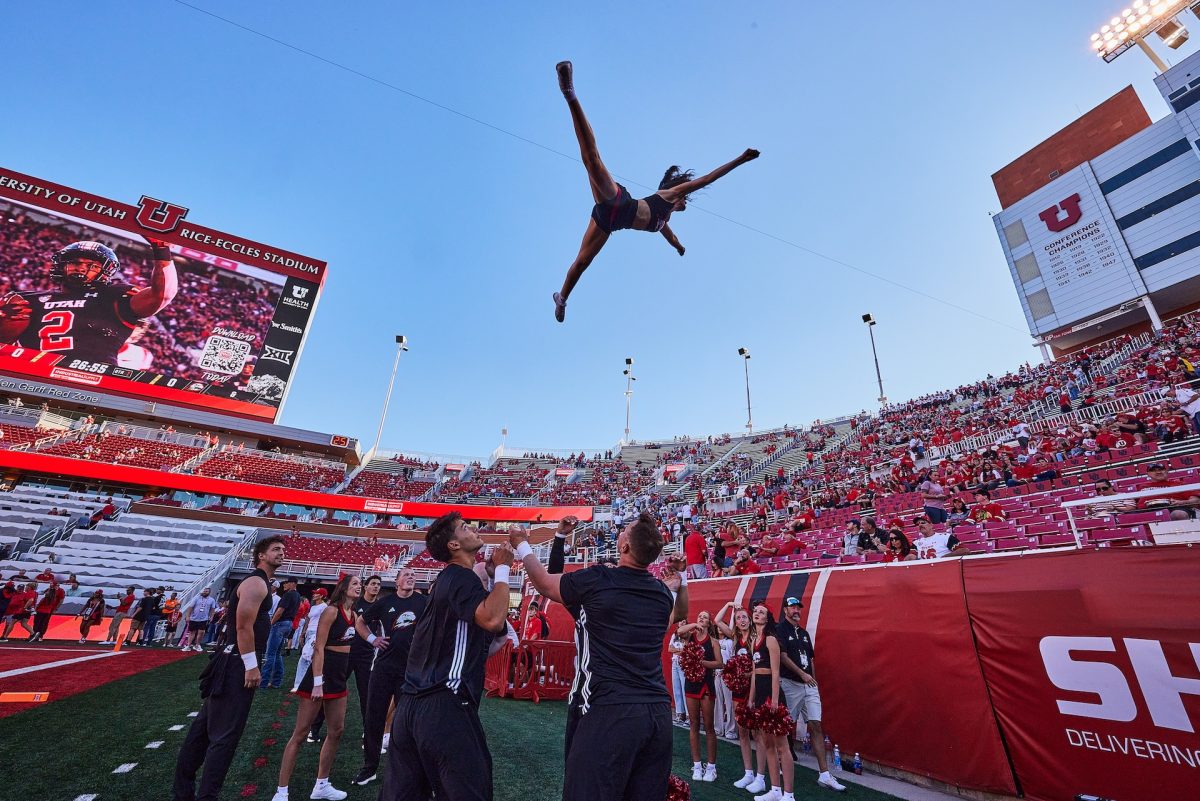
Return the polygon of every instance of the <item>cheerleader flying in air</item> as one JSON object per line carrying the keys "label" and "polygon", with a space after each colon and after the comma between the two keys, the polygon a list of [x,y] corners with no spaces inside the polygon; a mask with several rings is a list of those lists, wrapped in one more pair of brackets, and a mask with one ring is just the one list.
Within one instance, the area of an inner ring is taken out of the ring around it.
{"label": "cheerleader flying in air", "polygon": [[553,294],[556,320],[563,323],[567,300],[583,273],[603,247],[614,230],[629,229],[660,233],[681,257],[686,251],[669,226],[668,221],[672,213],[684,211],[690,194],[711,184],[737,167],[759,157],[758,150],[748,149],[735,159],[698,178],[690,171],[683,171],[677,165],[668,168],[656,192],[642,199],[633,199],[625,187],[615,182],[600,158],[594,135],[573,88],[571,61],[563,61],[556,66],[560,88],[568,103],[595,204],[578,254],[568,270],[561,290]]}

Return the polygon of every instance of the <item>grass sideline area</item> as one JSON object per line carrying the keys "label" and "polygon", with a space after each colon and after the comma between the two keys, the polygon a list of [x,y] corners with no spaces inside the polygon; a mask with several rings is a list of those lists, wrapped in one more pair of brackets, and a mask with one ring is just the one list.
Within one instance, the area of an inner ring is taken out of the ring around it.
{"label": "grass sideline area", "polygon": [[[72,801],[81,795],[96,795],[95,801],[146,801],[169,798],[177,752],[191,720],[187,714],[201,708],[196,679],[207,658],[198,655],[131,676],[0,720],[0,751],[11,768],[0,786],[0,801]],[[494,761],[496,801],[558,801],[561,797],[562,749],[566,704],[485,699],[480,711]],[[221,798],[269,800],[274,792],[280,754],[294,724],[296,700],[286,692],[260,691]],[[332,777],[334,785],[349,792],[348,801],[376,801],[380,783],[357,787],[349,782],[360,766],[359,738],[361,730],[355,693],[352,688],[345,734]],[[718,759],[719,781],[710,784],[693,783],[692,798],[701,801],[753,798],[730,784],[742,775],[737,747],[722,742]],[[812,770],[798,769],[796,798],[876,801],[892,797],[851,784],[840,794],[817,787]],[[305,744],[291,786],[293,799],[307,799],[315,776],[319,745]],[[687,779],[691,769],[686,730],[676,729],[674,773]],[[137,763],[128,773],[113,774],[117,765]],[[295,669],[295,657],[288,660],[288,680]],[[170,727],[182,724],[184,729],[170,732]],[[157,748],[145,747],[161,740]]]}

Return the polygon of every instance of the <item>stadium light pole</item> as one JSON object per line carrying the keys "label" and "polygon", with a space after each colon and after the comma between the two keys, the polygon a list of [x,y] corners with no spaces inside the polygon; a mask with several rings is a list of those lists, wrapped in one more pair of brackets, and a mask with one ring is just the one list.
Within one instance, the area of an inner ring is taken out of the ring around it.
{"label": "stadium light pole", "polygon": [[873,327],[877,324],[871,313],[862,314],[862,321],[867,325],[870,336],[871,345],[873,354],[875,370],[877,377],[879,392],[878,400],[881,406],[886,404],[886,397],[884,393],[883,388],[876,346],[873,334]]}
{"label": "stadium light pole", "polygon": [[403,335],[396,335],[395,340],[397,347],[396,355],[383,406],[376,437],[372,451],[372,459],[379,448],[388,410],[400,359],[402,352],[408,351],[407,338]]}
{"label": "stadium light pole", "polygon": [[743,358],[745,378],[746,399],[747,407],[747,422],[746,427],[749,433],[753,434],[752,412],[750,391],[748,366],[751,355],[747,348],[743,347],[738,349],[738,354]]}
{"label": "stadium light pole", "polygon": [[623,444],[630,444],[630,422],[632,390],[632,383],[637,380],[633,375],[633,359],[628,356],[625,360],[626,367],[623,372],[627,379],[627,387],[625,392],[626,406],[626,412]]}

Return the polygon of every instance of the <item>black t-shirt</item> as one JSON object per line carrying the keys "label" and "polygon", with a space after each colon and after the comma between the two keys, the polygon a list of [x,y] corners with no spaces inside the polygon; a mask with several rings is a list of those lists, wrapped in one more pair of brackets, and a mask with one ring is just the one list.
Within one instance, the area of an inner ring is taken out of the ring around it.
{"label": "black t-shirt", "polygon": [[[227,614],[225,618],[226,623],[224,637],[220,645],[231,645],[235,650],[237,646],[236,624],[239,599],[236,591],[245,581],[260,580],[269,587],[269,580],[264,571],[256,568],[248,577],[242,580],[231,596]],[[253,627],[255,650],[259,657],[265,652],[270,630],[270,613],[272,601],[272,596],[270,591],[266,592],[254,619]]]}
{"label": "black t-shirt", "polygon": [[[363,638],[357,636],[352,639],[350,655],[352,661],[357,662],[365,661],[369,662],[373,660],[375,650],[373,646],[366,642]],[[361,596],[353,605],[354,612],[361,616],[379,599],[378,597],[374,603],[366,600]]]}
{"label": "black t-shirt", "polygon": [[280,622],[286,622],[290,623],[295,617],[299,609],[301,598],[300,593],[294,589],[285,593],[280,599],[277,611],[282,610],[279,619]]}
{"label": "black t-shirt", "polygon": [[406,668],[417,621],[427,604],[426,596],[415,593],[406,598],[391,594],[376,601],[363,612],[363,619],[368,628],[377,635],[382,634],[388,638],[388,646],[379,652],[375,661],[376,669],[384,666],[402,673]]}
{"label": "black t-shirt", "polygon": [[[814,662],[813,658],[814,652],[810,636],[804,628],[796,627],[785,619],[780,621],[776,627],[776,635],[783,651],[799,668],[815,678]],[[802,681],[801,677],[781,662],[780,669],[781,678],[787,678],[797,682]]]}
{"label": "black t-shirt", "polygon": [[624,567],[611,568],[600,565],[562,575],[560,586],[562,601],[576,621],[575,641],[578,655],[578,669],[569,700],[584,712],[592,705],[629,704],[667,702],[669,698],[662,670],[661,654],[674,603],[671,593],[663,583],[647,571]]}
{"label": "black t-shirt", "polygon": [[452,563],[445,567],[434,582],[424,611],[417,620],[411,643],[403,693],[420,696],[447,690],[462,695],[477,704],[482,692],[484,665],[494,635],[474,623],[476,610],[488,595],[474,571]]}

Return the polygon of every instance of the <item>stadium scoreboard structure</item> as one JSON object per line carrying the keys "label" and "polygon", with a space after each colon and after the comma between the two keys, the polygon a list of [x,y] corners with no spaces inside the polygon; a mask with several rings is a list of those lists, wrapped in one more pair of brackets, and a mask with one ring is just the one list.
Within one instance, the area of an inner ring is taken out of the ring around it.
{"label": "stadium scoreboard structure", "polygon": [[1161,327],[1161,316],[1200,307],[1200,117],[1200,80],[1200,56],[1197,52],[1155,79],[1172,113],[1152,123],[1130,86],[991,176],[1004,209],[992,217],[1030,332],[1037,342],[1063,351],[1137,327]]}
{"label": "stadium scoreboard structure", "polygon": [[[274,423],[282,410],[321,292],[327,267],[324,262],[190,222],[187,207],[145,196],[132,206],[0,167],[0,374]],[[66,246],[79,242],[100,244],[114,251],[118,264],[112,276],[89,284],[67,283],[53,259]],[[179,290],[159,312],[144,318],[131,314],[128,296],[153,284],[156,268],[150,238],[168,245]],[[21,325],[17,316],[33,305],[29,325],[15,337],[4,325]]]}

